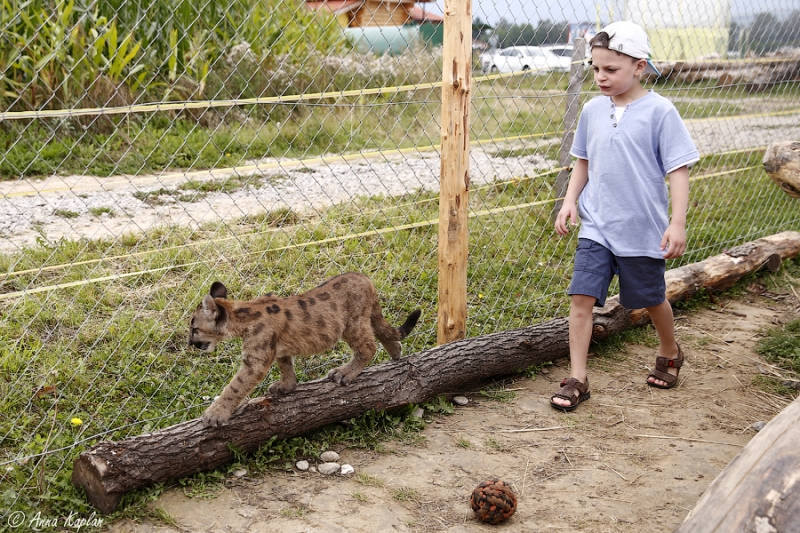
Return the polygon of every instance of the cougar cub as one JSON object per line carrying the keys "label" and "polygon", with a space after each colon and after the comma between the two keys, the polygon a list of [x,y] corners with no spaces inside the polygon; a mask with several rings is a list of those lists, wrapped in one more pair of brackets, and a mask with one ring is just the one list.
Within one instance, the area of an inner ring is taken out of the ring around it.
{"label": "cougar cub", "polygon": [[352,348],[354,355],[349,362],[329,372],[328,377],[342,385],[350,384],[372,360],[377,350],[376,337],[394,360],[401,357],[400,340],[405,338],[414,327],[420,315],[420,310],[413,311],[401,327],[392,327],[383,317],[375,287],[367,276],[352,271],[332,278],[306,293],[285,298],[268,295],[249,301],[229,301],[227,289],[221,282],[215,282],[193,314],[190,322],[189,345],[210,353],[221,340],[242,337],[242,365],[232,380],[202,416],[202,422],[208,426],[224,426],[241,401],[266,377],[273,362],[277,361],[282,378],[268,388],[271,394],[285,394],[295,389],[297,382],[292,357],[316,354],[332,348],[341,338]]}

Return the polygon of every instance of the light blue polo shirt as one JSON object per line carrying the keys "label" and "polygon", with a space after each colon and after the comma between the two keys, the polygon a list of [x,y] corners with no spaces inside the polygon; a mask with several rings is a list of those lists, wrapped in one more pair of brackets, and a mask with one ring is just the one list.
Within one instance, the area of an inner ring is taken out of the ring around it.
{"label": "light blue polo shirt", "polygon": [[650,90],[647,95],[627,105],[620,121],[616,120],[615,105],[609,96],[598,96],[587,102],[583,107],[570,153],[575,157],[588,160],[588,181],[578,200],[578,211],[581,218],[580,238],[590,239],[601,244],[618,256],[644,256],[662,259],[664,251],[659,249],[662,237],[669,224],[668,213],[669,196],[665,178],[668,173],[699,160],[699,154],[677,110],[670,101]]}

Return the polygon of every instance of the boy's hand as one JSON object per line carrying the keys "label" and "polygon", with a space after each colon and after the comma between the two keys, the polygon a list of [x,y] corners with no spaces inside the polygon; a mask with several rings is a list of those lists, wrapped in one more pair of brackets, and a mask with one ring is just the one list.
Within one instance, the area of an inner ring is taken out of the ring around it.
{"label": "boy's hand", "polygon": [[684,225],[674,223],[669,225],[669,226],[663,235],[660,245],[661,250],[666,250],[663,256],[666,259],[676,258],[682,256],[686,249],[686,234]]}
{"label": "boy's hand", "polygon": [[575,202],[567,202],[565,201],[557,216],[555,224],[555,231],[560,235],[566,235],[569,230],[567,224],[568,219],[572,226],[577,226],[577,208]]}

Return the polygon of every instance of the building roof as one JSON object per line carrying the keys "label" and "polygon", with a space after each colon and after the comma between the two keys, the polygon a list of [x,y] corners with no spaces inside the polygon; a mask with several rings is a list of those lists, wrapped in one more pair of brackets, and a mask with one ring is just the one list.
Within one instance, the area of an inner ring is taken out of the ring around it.
{"label": "building roof", "polygon": [[443,22],[444,18],[440,15],[426,11],[416,6],[411,9],[410,14],[410,18],[416,22]]}
{"label": "building roof", "polygon": [[[355,11],[365,3],[365,0],[319,0],[315,1],[306,1],[306,6],[313,11],[324,9],[336,15],[343,13]],[[410,18],[415,22],[420,23],[424,22],[437,23],[443,22],[444,18],[440,15],[426,11],[415,5],[410,11]],[[401,3],[400,0],[382,0],[387,3]],[[426,2],[434,0],[415,0],[418,2]]]}

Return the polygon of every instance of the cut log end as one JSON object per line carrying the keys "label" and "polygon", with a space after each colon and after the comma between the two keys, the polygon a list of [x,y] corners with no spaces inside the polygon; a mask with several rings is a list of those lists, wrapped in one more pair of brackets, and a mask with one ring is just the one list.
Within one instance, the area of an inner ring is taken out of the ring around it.
{"label": "cut log end", "polygon": [[109,514],[115,511],[124,494],[107,492],[106,488],[103,484],[103,468],[98,469],[95,463],[98,459],[90,452],[84,452],[75,462],[73,466],[73,471],[71,479],[73,484],[84,489],[89,503],[99,510],[103,514]]}
{"label": "cut log end", "polygon": [[784,142],[772,143],[766,150],[763,161],[763,165],[765,170],[772,180],[776,182],[787,195],[796,198],[800,198],[800,142],[792,141],[786,141]]}
{"label": "cut log end", "polygon": [[767,259],[763,267],[773,273],[777,273],[780,269],[782,264],[782,257],[778,254],[771,254]]}

